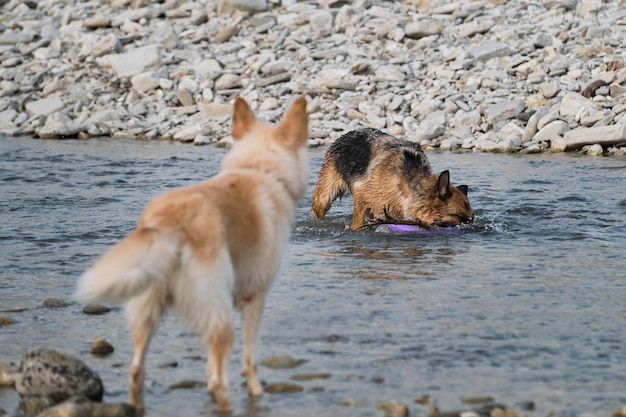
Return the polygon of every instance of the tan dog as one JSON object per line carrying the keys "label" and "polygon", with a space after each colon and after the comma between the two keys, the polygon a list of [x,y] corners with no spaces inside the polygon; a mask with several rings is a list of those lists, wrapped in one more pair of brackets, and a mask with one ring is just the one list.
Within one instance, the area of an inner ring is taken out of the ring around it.
{"label": "tan dog", "polygon": [[144,410],[143,393],[145,352],[161,317],[170,305],[201,335],[201,341],[209,347],[208,387],[221,410],[231,409],[227,390],[226,369],[234,338],[232,321],[234,308],[240,309],[242,314],[243,370],[251,396],[260,396],[263,390],[256,374],[255,345],[266,296],[279,270],[279,264],[293,224],[297,203],[306,191],[308,172],[306,149],[308,126],[305,98],[297,99],[278,126],[259,122],[244,100],[239,97],[235,102],[232,124],[233,150],[223,159],[221,172],[205,182],[171,191],[155,198],[146,207],[136,228],[122,241],[112,248],[80,279],[76,296],[83,301],[127,302],[127,313],[134,340],[134,355],[130,372],[130,403],[140,410]]}
{"label": "tan dog", "polygon": [[334,200],[343,196],[346,191],[351,191],[353,198],[353,212],[352,229],[357,229],[366,225],[397,221],[415,222],[425,226],[444,227],[473,222],[473,215],[467,195],[468,187],[463,185],[456,187],[450,184],[449,171],[444,171],[438,176],[432,174],[429,162],[418,144],[393,137],[375,129],[363,129],[346,133],[331,145],[326,154],[316,187],[313,192],[312,208],[318,218],[323,217],[330,208]]}

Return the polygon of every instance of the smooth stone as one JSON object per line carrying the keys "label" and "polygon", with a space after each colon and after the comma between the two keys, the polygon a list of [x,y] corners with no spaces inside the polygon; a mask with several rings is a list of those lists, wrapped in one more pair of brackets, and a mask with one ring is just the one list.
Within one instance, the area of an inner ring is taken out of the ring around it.
{"label": "smooth stone", "polygon": [[207,383],[203,381],[191,380],[184,380],[179,382],[168,385],[168,389],[172,390],[181,389],[192,389],[203,388],[207,387]]}
{"label": "smooth stone", "polygon": [[267,0],[217,0],[217,9],[219,14],[233,14],[238,11],[249,12],[247,13],[253,14],[265,11],[268,7]]}
{"label": "smooth stone", "polygon": [[148,69],[160,66],[161,62],[161,53],[162,47],[159,45],[150,45],[143,47],[137,48],[121,54],[111,54],[100,57],[95,61],[101,65],[110,66],[119,78],[130,77],[144,72]]}
{"label": "smooth stone", "polygon": [[524,99],[515,99],[513,100],[505,101],[491,105],[485,113],[486,118],[488,123],[493,124],[497,122],[508,120],[513,118],[523,112],[526,106]]}
{"label": "smooth stone", "polygon": [[80,128],[74,124],[72,120],[68,116],[61,112],[56,112],[47,116],[44,126],[37,130],[37,135],[43,139],[59,139],[75,137],[80,130]]}
{"label": "smooth stone", "polygon": [[312,373],[310,374],[300,374],[292,375],[290,379],[296,381],[307,381],[323,379],[323,380],[331,378],[331,374],[327,373]]}
{"label": "smooth stone", "polygon": [[153,72],[147,72],[145,73],[138,74],[131,77],[131,84],[138,92],[145,93],[153,90],[159,87],[160,79],[158,75]]}
{"label": "smooth stone", "polygon": [[69,306],[69,303],[66,302],[62,300],[54,298],[49,298],[45,299],[42,305],[47,308],[63,308]]}
{"label": "smooth stone", "polygon": [[26,102],[25,108],[28,113],[32,115],[49,115],[59,111],[65,107],[63,100],[59,97],[54,97],[50,98],[46,98],[33,101]]}
{"label": "smooth stone", "polygon": [[381,402],[377,403],[377,408],[384,411],[386,417],[409,417],[409,410],[407,406],[393,401],[389,401],[387,402]]}
{"label": "smooth stone", "polygon": [[567,131],[562,138],[551,141],[551,149],[557,151],[566,151],[579,149],[583,146],[588,145],[598,144],[606,146],[614,145],[626,141],[626,125],[612,125],[608,126],[593,127],[585,128],[583,127]]}
{"label": "smooth stone", "polygon": [[562,137],[569,129],[568,123],[562,120],[555,120],[545,126],[534,135],[531,140],[539,142],[551,141]]}
{"label": "smooth stone", "polygon": [[599,144],[595,144],[585,148],[587,156],[588,155],[601,156],[603,155],[603,147]]}
{"label": "smooth stone", "polygon": [[91,315],[102,315],[112,311],[112,308],[103,305],[97,304],[90,304],[85,306],[82,310],[84,314]]}
{"label": "smooth stone", "polygon": [[485,62],[492,58],[501,57],[507,56],[511,54],[511,51],[508,44],[504,42],[488,42],[472,46],[469,48],[469,52],[472,57],[479,61]]}
{"label": "smooth stone", "polygon": [[7,364],[0,361],[0,387],[12,387],[15,383],[14,370]]}
{"label": "smooth stone", "polygon": [[6,326],[11,325],[16,323],[15,320],[5,316],[0,316],[0,327],[2,326]]}
{"label": "smooth stone", "polygon": [[231,73],[225,73],[218,78],[215,83],[215,90],[226,90],[241,87],[241,78],[239,75]]}
{"label": "smooth stone", "polygon": [[295,359],[289,355],[282,355],[280,356],[269,357],[262,360],[259,364],[262,366],[272,369],[288,369],[295,368],[307,362],[307,360],[301,359]]}
{"label": "smooth stone", "polygon": [[404,29],[407,37],[414,39],[420,39],[424,37],[435,35],[441,33],[443,29],[443,23],[435,20],[428,19],[427,19],[407,23]]}
{"label": "smooth stone", "polygon": [[107,355],[113,353],[114,348],[105,338],[99,337],[93,341],[91,346],[90,353],[94,355]]}
{"label": "smooth stone", "polygon": [[587,112],[591,111],[596,109],[596,105],[590,100],[577,93],[573,92],[569,92],[564,95],[561,101],[559,108],[559,114],[563,117],[570,118],[574,118],[578,114],[581,109]]}
{"label": "smooth stone", "polygon": [[264,389],[264,392],[271,394],[286,393],[298,393],[303,391],[302,387],[298,385],[289,383],[275,383],[267,385]]}

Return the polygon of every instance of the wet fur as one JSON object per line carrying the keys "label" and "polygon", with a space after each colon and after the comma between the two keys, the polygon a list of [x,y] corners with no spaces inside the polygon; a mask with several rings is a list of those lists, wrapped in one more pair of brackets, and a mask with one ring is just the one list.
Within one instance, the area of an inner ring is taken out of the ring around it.
{"label": "wet fur", "polygon": [[367,224],[397,220],[418,222],[437,227],[447,227],[473,221],[473,215],[467,195],[467,186],[454,187],[450,182],[449,171],[443,171],[439,176],[432,174],[430,165],[419,144],[396,138],[375,129],[363,129],[346,133],[334,142],[326,153],[317,184],[313,192],[312,209],[318,218],[323,217],[336,199],[342,197],[348,190],[352,194],[354,203],[353,212],[352,229],[357,229]]}
{"label": "wet fur", "polygon": [[84,302],[127,302],[127,313],[134,340],[134,355],[130,372],[130,401],[141,413],[144,408],[143,393],[145,353],[162,315],[170,305],[199,333],[209,352],[208,388],[221,410],[231,409],[227,390],[226,369],[234,338],[232,324],[234,309],[240,309],[242,315],[243,369],[250,395],[259,396],[263,391],[256,374],[255,347],[259,324],[267,293],[278,272],[280,261],[291,230],[297,204],[306,189],[308,170],[306,151],[307,128],[306,101],[302,98],[297,99],[280,124],[275,126],[258,121],[243,99],[237,98],[234,108],[232,134],[235,139],[234,149],[223,159],[221,172],[203,183],[173,190],[155,198],[146,207],[135,230],[110,250],[79,279],[77,297]]}

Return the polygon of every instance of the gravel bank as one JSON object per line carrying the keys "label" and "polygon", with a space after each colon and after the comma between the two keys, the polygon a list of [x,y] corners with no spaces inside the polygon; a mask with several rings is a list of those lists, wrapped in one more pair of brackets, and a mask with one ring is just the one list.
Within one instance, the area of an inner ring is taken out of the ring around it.
{"label": "gravel bank", "polygon": [[626,43],[626,11],[619,1],[582,0],[512,1],[486,0],[385,2],[321,0],[258,0],[184,1],[111,0],[99,1],[42,0],[0,0],[0,133],[53,138],[105,136],[171,140],[228,145],[231,102],[241,94],[263,118],[276,121],[289,101],[299,94],[309,98],[312,145],[326,145],[347,130],[372,126],[432,148],[504,152],[583,151],[589,154],[626,155],[626,69],[623,62]]}

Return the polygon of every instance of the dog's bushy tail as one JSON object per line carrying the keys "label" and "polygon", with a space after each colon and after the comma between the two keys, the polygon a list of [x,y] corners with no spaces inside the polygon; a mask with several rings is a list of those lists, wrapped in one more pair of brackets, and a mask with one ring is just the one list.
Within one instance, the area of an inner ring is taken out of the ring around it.
{"label": "dog's bushy tail", "polygon": [[180,261],[178,242],[173,237],[160,233],[157,229],[146,228],[133,231],[123,240],[109,250],[96,264],[81,276],[75,297],[82,302],[103,302],[120,303],[140,294],[151,285],[161,282],[177,268]]}
{"label": "dog's bushy tail", "polygon": [[343,196],[345,192],[349,190],[349,186],[338,171],[334,159],[326,157],[320,172],[319,178],[312,195],[312,208],[318,219],[322,218],[330,208],[334,200]]}

